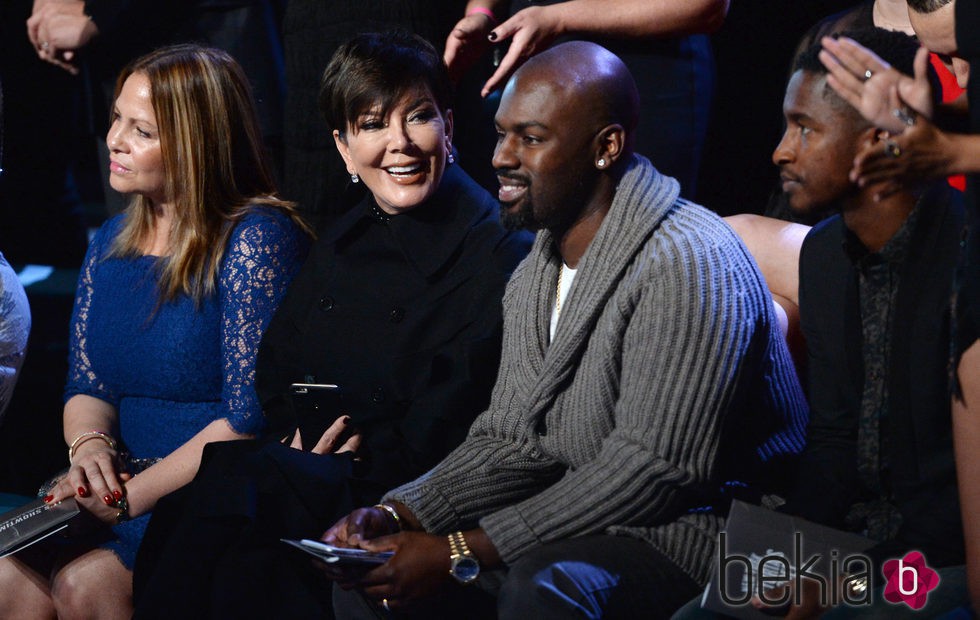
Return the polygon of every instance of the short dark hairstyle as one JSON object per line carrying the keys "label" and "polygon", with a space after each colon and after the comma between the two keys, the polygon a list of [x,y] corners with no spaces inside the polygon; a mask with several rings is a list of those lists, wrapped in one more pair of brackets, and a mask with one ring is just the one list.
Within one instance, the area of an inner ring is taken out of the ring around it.
{"label": "short dark hairstyle", "polygon": [[[867,48],[900,72],[912,76],[914,72],[914,59],[919,46],[915,38],[899,31],[892,31],[879,28],[866,28],[846,31],[832,34],[836,37],[847,37]],[[827,70],[817,56],[822,48],[818,40],[812,44],[797,57],[793,71],[800,70],[813,73],[826,74]]]}
{"label": "short dark hairstyle", "polygon": [[[899,31],[891,31],[879,28],[864,28],[835,33],[831,36],[850,38],[873,52],[883,60],[902,73],[909,75],[914,74],[914,59],[919,46],[915,38]],[[794,64],[793,72],[802,71],[819,75],[826,75],[828,71],[818,56],[823,47],[817,40],[798,56]],[[836,106],[852,112],[855,118],[863,119],[858,112],[831,89],[829,85],[825,85],[823,96]],[[934,93],[940,93],[940,82],[931,64],[927,69]]]}
{"label": "short dark hairstyle", "polygon": [[916,12],[921,14],[934,12],[935,11],[950,3],[953,0],[907,0],[908,7]]}
{"label": "short dark hairstyle", "polygon": [[366,33],[355,36],[337,49],[322,76],[318,100],[320,109],[330,128],[344,134],[349,124],[376,105],[380,105],[382,117],[406,94],[422,86],[428,86],[442,114],[451,108],[453,91],[448,72],[441,56],[429,42],[404,30],[393,30],[381,33]]}

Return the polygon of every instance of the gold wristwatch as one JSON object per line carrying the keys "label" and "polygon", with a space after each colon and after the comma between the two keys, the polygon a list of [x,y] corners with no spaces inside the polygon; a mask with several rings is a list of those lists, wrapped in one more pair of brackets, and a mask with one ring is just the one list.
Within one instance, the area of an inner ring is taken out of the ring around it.
{"label": "gold wristwatch", "polygon": [[476,580],[480,572],[480,565],[476,558],[469,549],[462,532],[458,531],[448,535],[451,562],[450,573],[452,577],[462,584],[469,584]]}

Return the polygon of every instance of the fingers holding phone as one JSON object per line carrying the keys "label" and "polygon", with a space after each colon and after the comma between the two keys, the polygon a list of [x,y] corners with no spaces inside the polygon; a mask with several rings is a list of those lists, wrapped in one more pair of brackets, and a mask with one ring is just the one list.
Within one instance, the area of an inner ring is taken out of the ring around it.
{"label": "fingers holding phone", "polygon": [[[334,421],[332,425],[326,429],[311,451],[317,454],[356,452],[361,442],[361,434],[353,427],[351,418],[347,415],[342,415]],[[296,435],[299,436],[299,430]]]}

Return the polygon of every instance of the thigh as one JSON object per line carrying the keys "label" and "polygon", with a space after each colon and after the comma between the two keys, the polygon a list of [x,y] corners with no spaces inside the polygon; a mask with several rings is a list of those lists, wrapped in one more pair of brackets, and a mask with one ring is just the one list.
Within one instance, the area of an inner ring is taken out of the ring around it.
{"label": "thigh", "polygon": [[54,617],[54,611],[50,598],[50,582],[48,578],[50,571],[50,558],[31,557],[28,563],[24,557],[29,549],[16,555],[0,559],[0,617],[5,618],[34,617],[39,618]]}
{"label": "thigh", "polygon": [[640,540],[615,536],[594,536],[550,543],[532,551],[511,565],[499,596],[498,609],[501,618],[631,617],[639,614],[646,618],[669,618],[672,612],[699,593],[700,586],[651,545]]}

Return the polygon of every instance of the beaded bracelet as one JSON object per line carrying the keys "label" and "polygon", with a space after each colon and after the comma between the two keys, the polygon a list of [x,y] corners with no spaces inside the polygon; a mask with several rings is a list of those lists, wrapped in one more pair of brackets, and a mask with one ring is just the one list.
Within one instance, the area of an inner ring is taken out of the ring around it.
{"label": "beaded bracelet", "polygon": [[493,24],[499,23],[493,12],[489,8],[483,7],[475,7],[466,12],[466,16],[477,14],[482,14],[486,16],[490,19]]}
{"label": "beaded bracelet", "polygon": [[109,434],[96,430],[92,430],[83,433],[77,436],[72,442],[68,450],[69,462],[71,463],[79,446],[90,439],[99,438],[106,442],[112,450],[116,450],[117,446],[116,442]]}
{"label": "beaded bracelet", "polygon": [[124,496],[115,502],[114,506],[118,511],[115,520],[117,525],[132,518],[129,512],[130,508],[127,498]]}

